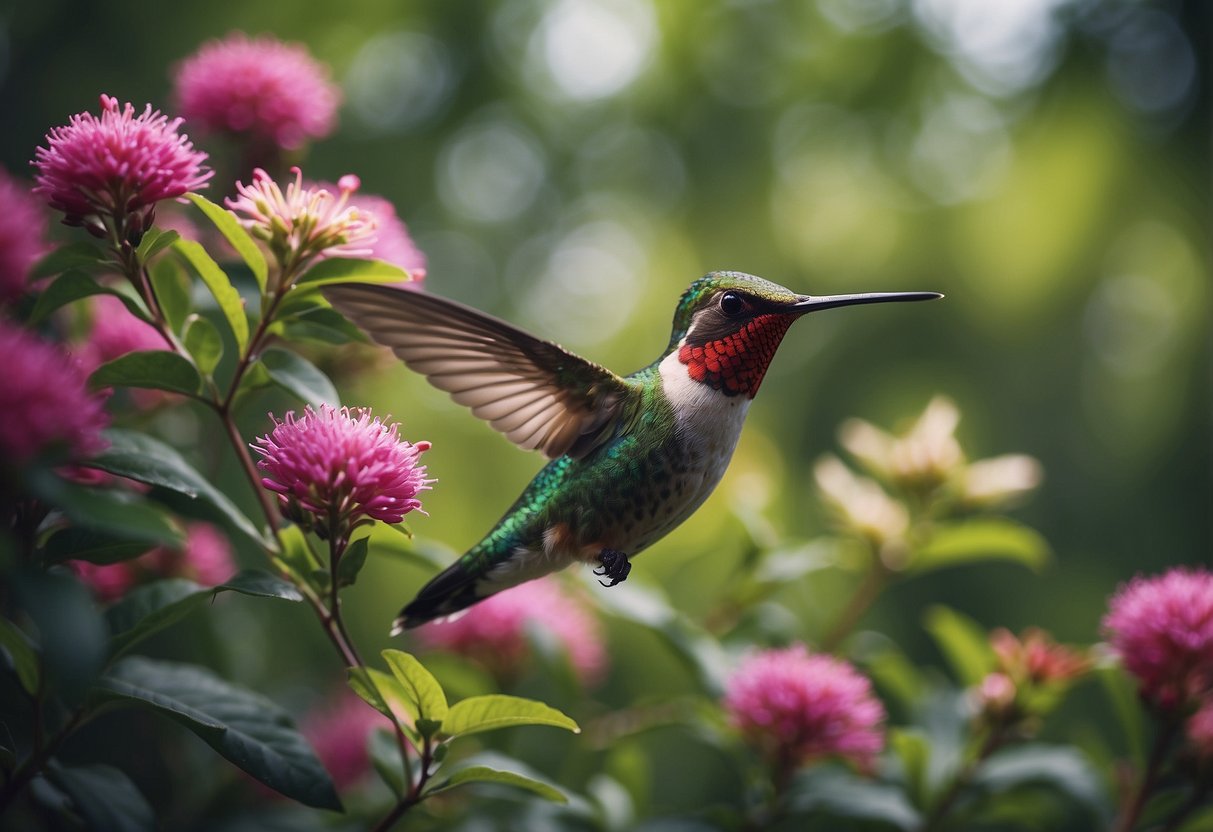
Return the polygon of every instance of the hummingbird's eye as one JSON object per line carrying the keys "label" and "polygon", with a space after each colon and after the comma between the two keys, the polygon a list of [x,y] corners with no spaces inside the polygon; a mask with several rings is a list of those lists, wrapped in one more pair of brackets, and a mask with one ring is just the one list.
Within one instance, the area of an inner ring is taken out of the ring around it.
{"label": "hummingbird's eye", "polygon": [[729,317],[735,317],[745,312],[748,307],[748,305],[742,297],[736,293],[730,291],[723,294],[719,300],[719,307],[724,314]]}

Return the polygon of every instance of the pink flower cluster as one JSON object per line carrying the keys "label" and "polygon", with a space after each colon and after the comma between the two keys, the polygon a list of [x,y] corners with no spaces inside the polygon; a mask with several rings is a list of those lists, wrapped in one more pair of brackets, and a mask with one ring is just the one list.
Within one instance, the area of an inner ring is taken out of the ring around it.
{"label": "pink flower cluster", "polygon": [[190,523],[186,529],[186,539],[183,548],[158,547],[132,560],[111,564],[100,565],[82,561],[73,562],[73,568],[82,581],[91,587],[95,595],[103,602],[115,601],[135,586],[156,578],[178,577],[187,578],[205,586],[216,586],[230,579],[236,570],[231,547],[227,539],[220,530],[208,523]]}
{"label": "pink flower cluster", "polygon": [[83,226],[99,236],[106,236],[105,217],[125,223],[128,217],[137,221],[130,227],[139,233],[151,226],[154,204],[202,188],[214,173],[201,167],[207,155],[194,149],[187,136],[178,133],[181,118],[170,119],[147,105],[141,115],[135,116],[131,103],[120,108],[117,100],[105,94],[100,97],[102,111],[100,119],[87,112],[72,116],[68,125],[54,128],[47,134],[47,147],[37,147],[34,164],[37,169],[35,193],[44,196],[52,206],[65,214],[64,223]]}
{"label": "pink flower cluster", "polygon": [[309,139],[327,136],[334,128],[336,111],[341,99],[340,90],[330,79],[327,67],[313,59],[303,45],[286,43],[267,36],[251,38],[240,32],[234,32],[223,39],[209,41],[177,67],[174,78],[175,98],[179,111],[191,122],[213,132],[227,131],[271,142],[282,149],[296,149]]}
{"label": "pink flower cluster", "polygon": [[370,255],[376,232],[376,218],[350,204],[350,197],[360,186],[359,178],[351,174],[339,179],[337,196],[324,187],[304,187],[301,170],[296,166],[290,170],[295,177],[284,192],[263,169],[255,169],[251,185],[236,183],[238,198],[225,200],[227,206],[254,237],[266,243],[284,271],[297,270],[315,258],[330,256],[362,257]]}
{"label": "pink flower cluster", "polygon": [[0,203],[5,209],[0,214],[0,304],[12,302],[25,292],[27,279],[33,265],[45,252],[46,219],[41,206],[25,187],[0,167]]}
{"label": "pink flower cluster", "polygon": [[266,475],[261,484],[277,494],[289,518],[300,520],[296,509],[309,512],[326,525],[333,516],[348,530],[364,516],[390,523],[399,523],[408,512],[422,509],[417,493],[428,489],[433,481],[425,478],[425,466],[417,464],[421,453],[431,448],[428,442],[409,443],[398,437],[399,423],[386,424],[365,408],[352,409],[321,405],[318,412],[308,407],[298,420],[292,410],[269,434],[258,439],[252,448],[264,458],[257,465]]}
{"label": "pink flower cluster", "polygon": [[0,410],[4,415],[0,422],[0,458],[10,463],[24,463],[47,451],[65,452],[72,458],[85,458],[103,449],[106,444],[100,434],[108,424],[103,398],[87,391],[87,375],[83,368],[52,344],[43,341],[32,333],[0,319],[0,353],[6,364],[5,379],[0,385]]}
{"label": "pink flower cluster", "polygon": [[[367,256],[393,264],[407,271],[412,279],[411,284],[425,279],[427,263],[425,255],[415,244],[404,222],[400,219],[392,202],[385,198],[374,194],[357,193],[349,196],[349,206],[373,218],[375,226],[375,237]],[[341,189],[332,183],[318,182],[311,186],[331,191]]]}
{"label": "pink flower cluster", "polygon": [[757,651],[744,659],[729,680],[723,703],[733,725],[780,767],[790,767],[834,756],[849,760],[864,770],[870,770],[884,743],[885,708],[873,693],[871,683],[846,662],[827,655],[812,655],[805,646],[798,644],[786,648]]}
{"label": "pink flower cluster", "polygon": [[306,714],[300,722],[300,731],[313,747],[338,788],[343,789],[356,785],[370,769],[370,757],[368,751],[368,738],[376,727],[392,728],[390,720],[371,707],[347,689],[338,691]]}
{"label": "pink flower cluster", "polygon": [[557,579],[548,577],[528,582],[493,595],[454,619],[429,623],[417,631],[418,640],[428,648],[446,650],[476,659],[499,675],[508,676],[526,661],[530,653],[528,631],[533,628],[545,632],[564,648],[572,668],[580,681],[588,685],[600,681],[607,667],[608,660],[599,621],[586,606],[562,587]]}
{"label": "pink flower cluster", "polygon": [[1138,680],[1141,693],[1149,702],[1163,709],[1182,708],[1213,692],[1213,574],[1203,568],[1180,568],[1150,578],[1138,577],[1120,587],[1109,603],[1109,611],[1103,620],[1103,628],[1112,647],[1119,655],[1126,669]]}

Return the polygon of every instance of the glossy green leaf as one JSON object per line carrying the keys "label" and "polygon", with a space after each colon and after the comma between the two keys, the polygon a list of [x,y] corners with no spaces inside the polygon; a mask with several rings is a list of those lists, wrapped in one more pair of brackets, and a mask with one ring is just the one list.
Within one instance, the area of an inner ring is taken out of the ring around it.
{"label": "glossy green leaf", "polygon": [[34,265],[30,272],[29,281],[35,281],[65,272],[71,269],[87,269],[111,262],[104,251],[96,243],[81,241],[55,248]]}
{"label": "glossy green leaf", "polygon": [[179,239],[173,244],[173,248],[185,261],[189,263],[211,292],[224,316],[242,353],[247,347],[249,336],[249,329],[243,300],[232,284],[229,278],[199,243]]}
{"label": "glossy green leaf", "polygon": [[179,493],[193,500],[201,500],[213,508],[216,514],[233,528],[263,546],[265,542],[255,526],[225,494],[199,473],[172,447],[148,434],[122,429],[109,429],[104,435],[110,446],[90,461],[90,466],[124,477]]}
{"label": "glossy green leaf", "polygon": [[339,406],[340,400],[336,388],[326,375],[299,354],[282,349],[270,348],[263,353],[259,362],[266,370],[274,383],[288,392],[314,407],[324,404]]}
{"label": "glossy green leaf", "polygon": [[179,262],[171,258],[160,258],[148,268],[151,283],[155,291],[158,303],[170,330],[179,334],[192,307],[191,284]]}
{"label": "glossy green leaf", "polygon": [[193,313],[186,321],[183,337],[183,344],[194,360],[195,365],[204,376],[210,377],[221,359],[223,352],[223,343],[220,333],[208,319]]}
{"label": "glossy green leaf", "polygon": [[8,654],[9,660],[22,687],[28,694],[35,695],[39,688],[41,673],[39,659],[27,636],[12,622],[0,616],[0,647]]}
{"label": "glossy green leaf", "polygon": [[926,805],[928,797],[928,767],[930,760],[930,743],[928,737],[922,732],[916,729],[904,728],[892,728],[888,734],[890,748],[901,762],[906,782],[906,792],[916,806],[921,807]]}
{"label": "glossy green leaf", "polygon": [[185,197],[202,211],[238,254],[249,268],[263,294],[267,286],[268,270],[267,264],[260,248],[231,212],[196,193],[189,193]]}
{"label": "glossy green leaf", "polygon": [[110,650],[112,656],[118,656],[126,652],[138,642],[170,626],[207,603],[219,592],[232,591],[252,596],[301,601],[303,596],[290,584],[260,570],[245,570],[217,587],[205,587],[187,579],[173,578],[158,581],[135,588],[105,612],[111,635]]}
{"label": "glossy green leaf", "polygon": [[518,725],[544,725],[562,728],[578,734],[580,729],[576,722],[560,711],[538,701],[508,695],[492,694],[465,699],[452,705],[443,721],[442,733],[454,737]]}
{"label": "glossy green leaf", "polygon": [[339,587],[350,586],[354,584],[359,573],[365,564],[368,554],[369,540],[366,536],[351,542],[338,564],[337,577]]}
{"label": "glossy green leaf", "polygon": [[1095,668],[1093,672],[1100,682],[1111,702],[1122,733],[1128,743],[1130,754],[1136,768],[1141,771],[1146,765],[1146,754],[1147,736],[1146,719],[1136,685],[1118,663]]}
{"label": "glossy green leaf", "polygon": [[428,795],[437,794],[470,783],[492,783],[512,786],[528,790],[546,799],[559,803],[568,803],[568,798],[564,793],[548,784],[516,772],[474,765],[457,770],[448,779],[427,790]]}
{"label": "glossy green leaf", "polygon": [[176,545],[181,541],[180,531],[163,511],[140,494],[114,489],[91,488],[66,481],[49,471],[31,470],[26,473],[26,480],[31,490],[45,502],[62,509],[67,516],[75,522],[101,532],[107,532],[134,541],[145,541],[150,543]]}
{"label": "glossy green leaf", "polygon": [[973,620],[945,606],[935,604],[925,614],[924,626],[933,637],[954,671],[959,682],[966,687],[978,684],[994,667],[994,655],[985,630]]}
{"label": "glossy green leaf", "polygon": [[1008,560],[1038,571],[1047,563],[1050,553],[1048,544],[1038,532],[1024,525],[1006,518],[985,518],[956,524],[939,524],[934,527],[930,542],[915,551],[907,572],[922,573],[946,567],[992,560]]}
{"label": "glossy green leaf", "polygon": [[310,584],[310,574],[324,566],[316,557],[309,544],[304,532],[297,525],[286,525],[281,528],[278,536],[282,544],[282,550],[276,555],[280,567],[298,581],[304,584]]}
{"label": "glossy green leaf", "polygon": [[298,292],[309,291],[322,286],[346,283],[388,283],[407,282],[412,280],[406,271],[392,264],[379,260],[334,257],[318,261],[300,278],[294,291]]}
{"label": "glossy green leaf", "polygon": [[53,761],[47,768],[47,778],[70,798],[72,811],[83,820],[86,828],[92,832],[151,832],[157,828],[153,809],[134,784],[122,771],[110,766],[101,764],[67,767]]}
{"label": "glossy green leaf", "polygon": [[170,229],[153,228],[145,233],[136,250],[140,263],[145,264],[158,253],[172,245],[176,240],[180,239],[180,235],[177,231]]}
{"label": "glossy green leaf", "polygon": [[[911,804],[902,791],[894,786],[860,777],[847,771],[826,768],[810,771],[797,777],[785,798],[789,813],[795,815],[811,814],[815,821],[813,829],[851,828],[857,821],[877,824],[881,827],[910,831],[920,828],[923,818]],[[832,817],[836,823],[828,822]],[[847,824],[837,823],[846,820]]]}
{"label": "glossy green leaf", "polygon": [[51,313],[65,305],[89,296],[100,294],[108,294],[119,298],[133,315],[146,322],[150,320],[146,311],[138,301],[125,294],[101,285],[90,275],[78,270],[70,270],[60,275],[47,286],[39,295],[28,320],[31,325],[37,325],[44,321]]}
{"label": "glossy green leaf", "polygon": [[111,633],[110,646],[111,656],[120,656],[136,644],[151,635],[172,625],[195,609],[209,593],[195,582],[181,578],[170,578],[137,587],[128,592],[122,599],[106,610],[105,616]]}
{"label": "glossy green leaf", "polygon": [[304,340],[327,344],[339,345],[353,341],[370,344],[370,339],[360,329],[331,307],[313,306],[291,316],[280,316],[278,324],[284,337],[291,340]]}
{"label": "glossy green leaf", "polygon": [[235,765],[260,782],[305,805],[341,811],[341,804],[329,775],[285,712],[264,696],[232,684],[201,667],[127,656],[114,665],[96,686],[100,700],[151,708],[183,725]]}
{"label": "glossy green leaf", "polygon": [[95,389],[117,386],[157,389],[189,395],[197,395],[202,384],[197,370],[190,361],[178,354],[165,350],[150,350],[127,353],[98,367],[89,378],[90,388]]}
{"label": "glossy green leaf", "polygon": [[78,526],[70,526],[56,530],[46,541],[42,554],[48,563],[57,563],[69,560],[81,560],[96,564],[110,564],[129,560],[142,554],[152,548],[149,542],[133,541],[118,535]]}
{"label": "glossy green leaf", "polygon": [[413,655],[399,650],[390,649],[382,651],[382,655],[395,679],[399,682],[412,705],[418,718],[441,723],[447,719],[448,707],[444,692],[435,678]]}

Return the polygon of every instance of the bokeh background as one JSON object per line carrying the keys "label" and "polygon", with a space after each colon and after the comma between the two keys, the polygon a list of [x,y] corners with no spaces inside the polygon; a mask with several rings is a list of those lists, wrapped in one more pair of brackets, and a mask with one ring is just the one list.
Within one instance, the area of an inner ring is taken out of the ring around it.
{"label": "bokeh background", "polygon": [[[963,567],[892,587],[865,619],[926,665],[939,660],[921,625],[925,607],[943,602],[990,626],[1042,625],[1074,643],[1095,642],[1106,597],[1121,580],[1177,563],[1209,563],[1211,548],[1208,11],[1207,3],[1061,0],[825,0],[819,2],[584,0],[274,2],[96,3],[41,0],[0,11],[0,164],[22,176],[46,129],[96,105],[98,92],[170,110],[170,69],[204,41],[237,30],[301,42],[332,68],[346,95],[337,133],[309,150],[304,172],[320,180],[357,172],[365,190],[391,198],[429,260],[426,289],[481,307],[623,373],[647,364],[665,344],[675,299],[693,278],[711,269],[741,269],[811,294],[919,289],[946,292],[944,302],[849,309],[812,316],[791,330],[757,400],[729,475],[691,522],[637,560],[632,580],[658,585],[692,618],[705,614],[739,556],[746,517],[795,542],[826,528],[812,485],[812,462],[837,447],[836,426],[855,415],[893,429],[918,413],[934,393],[948,394],[964,413],[959,435],[973,455],[1026,452],[1044,463],[1044,486],[1016,515],[1046,536],[1054,556],[1040,574],[1010,563]],[[476,541],[541,465],[413,376],[386,362],[345,381],[342,398],[401,418],[407,438],[435,443],[427,462],[439,481],[412,529],[459,552]],[[304,610],[249,630],[231,672],[289,696],[336,668]],[[387,646],[386,624],[429,574],[413,562],[374,558],[348,601],[354,634],[366,647]],[[617,670],[600,696],[616,703],[678,690],[680,670],[624,626],[611,633]],[[799,614],[799,637],[812,642],[837,593],[798,586],[782,599]],[[288,406],[269,399],[246,415],[246,436],[265,431],[264,410]],[[232,191],[219,176],[207,191],[213,200]],[[219,166],[231,161],[201,140]]]}

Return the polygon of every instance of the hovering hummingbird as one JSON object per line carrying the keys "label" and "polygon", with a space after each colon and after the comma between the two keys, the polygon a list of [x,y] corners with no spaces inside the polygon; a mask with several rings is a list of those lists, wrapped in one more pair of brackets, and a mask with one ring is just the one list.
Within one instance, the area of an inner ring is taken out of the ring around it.
{"label": "hovering hummingbird", "polygon": [[393,633],[457,612],[503,590],[579,562],[594,564],[604,586],[613,586],[628,578],[632,557],[662,538],[694,512],[717,486],[736,446],[745,416],[781,340],[792,323],[806,313],[846,305],[941,298],[938,292],[911,292],[808,296],[742,272],[712,272],[692,283],[677,304],[669,343],[657,361],[624,377],[470,307],[429,294],[380,285],[344,284],[322,290],[332,305],[432,383],[526,450],[541,450],[550,460],[485,537],[422,588],[394,622]]}

